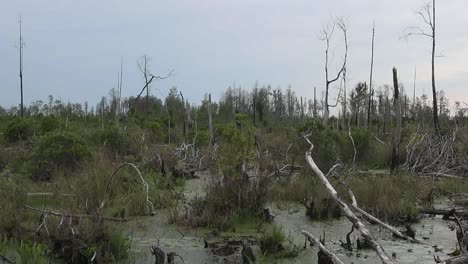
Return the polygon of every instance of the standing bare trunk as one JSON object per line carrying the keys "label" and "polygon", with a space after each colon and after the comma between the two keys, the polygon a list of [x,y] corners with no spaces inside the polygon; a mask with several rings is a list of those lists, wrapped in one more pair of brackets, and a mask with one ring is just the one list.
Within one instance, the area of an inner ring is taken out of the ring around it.
{"label": "standing bare trunk", "polygon": [[393,67],[393,73],[394,95],[394,100],[395,114],[396,126],[394,130],[394,139],[392,149],[392,155],[391,164],[390,168],[392,172],[397,168],[399,161],[399,149],[401,133],[401,102],[399,94],[399,90],[397,73],[397,69]]}
{"label": "standing bare trunk", "polygon": [[211,94],[209,94],[208,99],[208,116],[209,138],[209,147],[211,148],[213,145],[213,132],[212,119],[211,102]]}
{"label": "standing bare trunk", "polygon": [[367,119],[367,129],[371,128],[370,127],[371,119],[372,118],[371,113],[371,107],[373,100],[373,89],[372,85],[373,77],[373,71],[374,53],[374,49],[375,29],[375,21],[374,24],[372,32],[372,46],[371,57],[370,76],[369,89],[368,100]]}
{"label": "standing bare trunk", "polygon": [[435,62],[436,40],[436,13],[435,0],[433,0],[432,9],[433,7],[432,16],[433,20],[432,25],[432,65],[431,69],[432,73],[432,82],[433,104],[433,115],[434,127],[436,131],[437,132],[438,132],[440,128],[439,126],[438,113],[437,96],[435,80]]}
{"label": "standing bare trunk", "polygon": [[418,36],[429,37],[432,41],[431,64],[431,77],[432,85],[433,107],[433,118],[434,128],[437,133],[440,129],[438,117],[438,110],[437,95],[435,75],[435,64],[436,42],[436,1],[432,0],[432,4],[431,2],[428,3],[419,11],[417,13],[422,19],[424,23],[430,30],[426,30],[420,27],[408,27],[409,31],[404,34],[403,38],[407,38],[411,36]]}
{"label": "standing bare trunk", "polygon": [[187,138],[187,112],[184,97],[181,91],[180,93],[181,97],[183,106],[183,141],[186,142]]}
{"label": "standing bare trunk", "polygon": [[22,23],[21,18],[20,16],[19,25],[20,26],[19,33],[19,68],[20,88],[21,97],[20,110],[20,114],[22,118],[24,115],[24,107],[23,88],[23,50],[24,44],[22,36]]}
{"label": "standing bare trunk", "polygon": [[314,85],[314,95],[313,110],[313,117],[316,118],[317,114],[317,107],[316,92],[316,88]]}
{"label": "standing bare trunk", "polygon": [[[348,51],[347,30],[346,25],[343,19],[339,18],[334,23],[332,29],[323,29],[322,33],[323,35],[323,39],[326,43],[325,58],[325,78],[326,82],[324,102],[323,117],[323,121],[326,126],[329,118],[329,106],[335,107],[329,104],[329,89],[331,84],[337,81],[344,72],[346,68],[346,66]],[[334,27],[338,26],[342,32],[344,37],[345,51],[344,55],[343,64],[334,78],[330,80],[329,77],[329,71],[328,67],[329,61],[329,57],[330,41],[333,35]]]}
{"label": "standing bare trunk", "polygon": [[415,65],[414,75],[413,88],[413,94],[412,111],[412,118],[415,119],[416,117],[416,86],[416,82],[417,70]]}

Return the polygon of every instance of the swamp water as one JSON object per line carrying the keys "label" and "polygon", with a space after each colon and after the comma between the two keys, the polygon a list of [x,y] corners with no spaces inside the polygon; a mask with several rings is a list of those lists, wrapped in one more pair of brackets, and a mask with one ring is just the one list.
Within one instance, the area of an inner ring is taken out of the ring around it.
{"label": "swamp water", "polygon": [[[211,249],[205,247],[204,239],[224,239],[220,237],[214,237],[210,230],[202,229],[190,229],[167,224],[166,211],[161,210],[154,216],[142,217],[135,221],[121,225],[132,235],[134,255],[128,262],[133,263],[154,263],[154,258],[150,252],[150,245],[159,245],[166,253],[175,252],[183,258],[186,263],[242,263],[240,251],[232,252],[215,252]],[[305,214],[305,207],[299,204],[292,204],[279,208],[271,204],[272,215],[276,215],[274,223],[282,227],[287,239],[302,249],[306,238],[299,232],[306,229],[317,237],[326,235],[326,246],[338,255],[340,259],[346,263],[380,263],[379,259],[371,249],[365,250],[355,250],[355,241],[358,237],[359,232],[355,230],[351,236],[353,243],[353,251],[348,251],[341,247],[341,241],[346,241],[346,235],[351,229],[351,223],[345,218],[327,221],[311,222]],[[434,254],[442,259],[449,258],[447,254],[454,251],[457,245],[454,222],[445,221],[440,217],[427,217],[422,218],[420,222],[411,226],[416,230],[416,237],[424,241],[424,244],[416,244],[393,238],[390,232],[382,229],[378,226],[365,223],[372,233],[378,240],[389,255],[394,257],[394,263],[435,263],[433,258]],[[311,248],[308,244],[307,249],[300,252],[299,257],[275,260],[267,260],[262,263],[317,263],[317,247]],[[208,179],[208,175],[200,174],[198,179],[187,180],[185,194],[188,199],[198,195],[203,195],[203,187]],[[436,207],[441,209],[444,205],[440,203]],[[176,259],[176,263],[184,263],[180,259]],[[257,250],[257,259],[261,259],[259,252]],[[239,234],[230,234],[232,239]]]}

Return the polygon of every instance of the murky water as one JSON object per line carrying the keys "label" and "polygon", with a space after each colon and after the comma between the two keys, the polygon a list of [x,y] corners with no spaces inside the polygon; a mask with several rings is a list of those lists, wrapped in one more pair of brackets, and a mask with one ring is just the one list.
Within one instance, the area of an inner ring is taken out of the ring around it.
{"label": "murky water", "polygon": [[[135,251],[135,263],[154,263],[154,259],[149,250],[151,245],[158,245],[167,252],[175,252],[181,256],[186,263],[240,263],[240,253],[229,256],[215,256],[210,250],[204,248],[204,237],[210,237],[209,230],[199,229],[189,229],[167,224],[166,212],[162,210],[154,217],[143,217],[136,221],[125,224],[125,229],[132,233]],[[425,217],[418,223],[413,226],[417,232],[416,237],[424,241],[424,244],[415,244],[393,238],[391,233],[385,230],[381,230],[378,226],[367,224],[368,227],[377,238],[389,255],[395,255],[394,263],[434,263],[433,256],[437,255],[443,259],[448,258],[447,254],[455,250],[457,244],[455,230],[451,229],[452,222],[445,221],[438,217]],[[341,247],[340,240],[346,241],[346,235],[351,229],[351,223],[346,218],[323,222],[310,222],[305,214],[305,208],[297,203],[279,208],[271,204],[270,208],[275,216],[275,223],[282,226],[290,241],[301,247],[304,245],[304,236],[299,232],[304,229],[319,237],[325,232],[326,236],[326,246],[336,253],[345,263],[380,263],[379,259],[372,250],[347,251]],[[186,181],[186,194],[188,198],[203,194],[203,187],[208,180],[208,174],[199,174],[200,178]],[[317,263],[317,248],[308,247],[297,258],[277,260],[276,263]],[[351,236],[354,241],[359,234],[356,230]],[[177,263],[184,263],[179,259]]]}

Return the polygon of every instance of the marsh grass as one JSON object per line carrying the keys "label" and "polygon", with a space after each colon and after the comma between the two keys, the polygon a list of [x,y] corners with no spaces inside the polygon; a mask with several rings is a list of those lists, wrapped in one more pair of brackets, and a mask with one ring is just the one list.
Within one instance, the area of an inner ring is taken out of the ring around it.
{"label": "marsh grass", "polygon": [[[419,208],[428,206],[430,202],[427,198],[431,191],[432,187],[431,183],[428,179],[413,175],[399,174],[397,175],[347,175],[343,176],[351,187],[356,197],[359,206],[378,217],[388,221],[417,221]],[[328,207],[330,207],[330,203],[325,202],[328,198],[328,194],[322,184],[317,180],[315,176],[303,173],[294,179],[282,184],[274,184],[269,193],[269,199],[280,205],[287,205],[287,201],[299,202],[302,203],[306,197],[313,200],[318,212],[326,212]],[[456,190],[460,191],[468,189],[462,185],[457,184],[450,180],[442,180],[440,186],[446,190]],[[349,200],[346,190],[343,186],[332,180],[332,183],[343,198]],[[324,213],[317,219],[326,219],[331,216],[328,214]]]}

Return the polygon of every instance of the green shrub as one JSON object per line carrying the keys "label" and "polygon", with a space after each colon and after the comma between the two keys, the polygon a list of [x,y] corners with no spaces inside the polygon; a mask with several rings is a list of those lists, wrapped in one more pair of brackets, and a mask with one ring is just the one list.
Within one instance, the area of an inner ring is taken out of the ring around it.
{"label": "green shrub", "polygon": [[124,134],[120,129],[114,126],[110,126],[101,131],[100,131],[98,136],[101,142],[105,147],[105,148],[114,153],[120,155],[131,155],[137,153],[137,149],[133,143],[129,135]]}
{"label": "green shrub", "polygon": [[52,132],[40,137],[32,151],[31,164],[31,177],[35,180],[48,180],[52,176],[52,172],[56,169],[73,170],[77,168],[81,161],[85,160],[91,157],[91,153],[87,145],[82,138],[71,132],[66,131],[62,133],[58,132]]}
{"label": "green shrub", "polygon": [[25,140],[30,137],[34,134],[34,130],[32,122],[26,119],[15,119],[9,124],[5,130],[4,135],[4,136],[7,141],[12,143],[21,140]]}
{"label": "green shrub", "polygon": [[51,116],[47,116],[47,117],[42,118],[40,124],[40,131],[43,135],[44,134],[54,131],[58,129],[60,125],[58,121],[55,117]]}

